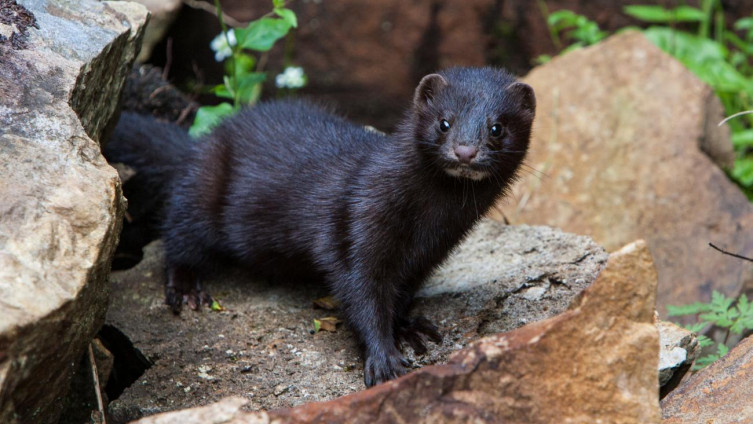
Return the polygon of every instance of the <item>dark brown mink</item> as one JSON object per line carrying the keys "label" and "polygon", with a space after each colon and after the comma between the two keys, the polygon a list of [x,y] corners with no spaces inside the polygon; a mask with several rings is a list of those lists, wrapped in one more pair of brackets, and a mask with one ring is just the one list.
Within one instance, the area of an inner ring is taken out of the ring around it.
{"label": "dark brown mink", "polygon": [[201,287],[201,279],[212,272],[213,265],[230,258],[244,265],[256,276],[312,279],[324,283],[340,302],[344,317],[356,333],[364,351],[364,380],[367,387],[404,375],[410,366],[398,348],[408,344],[420,355],[426,352],[426,340],[441,341],[437,328],[426,319],[408,314],[415,291],[513,182],[527,151],[535,109],[534,91],[503,70],[491,68],[454,68],[424,77],[416,88],[412,105],[394,134],[387,136],[368,131],[313,104],[295,99],[262,103],[228,119],[200,141],[183,143],[188,154],[177,154],[159,146],[166,141],[149,140],[157,145],[142,148],[169,154],[153,165],[159,167],[182,162],[170,182],[162,227],[167,263],[166,301],[177,313],[185,302],[194,308],[210,299]]}

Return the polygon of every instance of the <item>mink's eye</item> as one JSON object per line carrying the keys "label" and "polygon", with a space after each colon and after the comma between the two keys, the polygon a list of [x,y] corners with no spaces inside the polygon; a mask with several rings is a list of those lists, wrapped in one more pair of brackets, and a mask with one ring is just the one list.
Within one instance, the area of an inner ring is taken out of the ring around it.
{"label": "mink's eye", "polygon": [[503,128],[501,124],[497,123],[495,123],[490,129],[490,133],[492,137],[496,138],[500,137],[503,133]]}
{"label": "mink's eye", "polygon": [[450,128],[451,125],[450,124],[446,119],[441,119],[440,122],[439,127],[442,132],[447,132]]}

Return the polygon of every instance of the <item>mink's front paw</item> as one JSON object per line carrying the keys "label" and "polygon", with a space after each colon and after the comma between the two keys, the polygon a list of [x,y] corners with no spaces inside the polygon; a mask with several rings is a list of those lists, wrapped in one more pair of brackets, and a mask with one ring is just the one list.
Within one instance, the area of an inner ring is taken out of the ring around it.
{"label": "mink's front paw", "polygon": [[386,381],[397,378],[405,374],[409,371],[410,364],[395,348],[390,354],[373,354],[368,356],[365,361],[364,368],[364,381],[367,388]]}
{"label": "mink's front paw", "polygon": [[398,325],[397,332],[397,340],[402,344],[412,347],[416,355],[424,355],[427,351],[426,343],[427,339],[435,343],[441,343],[442,337],[438,330],[438,328],[427,319],[421,316],[416,317],[404,320]]}

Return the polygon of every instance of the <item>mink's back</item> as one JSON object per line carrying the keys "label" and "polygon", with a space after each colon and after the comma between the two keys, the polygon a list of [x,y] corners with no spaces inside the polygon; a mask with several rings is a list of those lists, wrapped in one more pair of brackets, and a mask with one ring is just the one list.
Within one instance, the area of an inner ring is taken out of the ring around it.
{"label": "mink's back", "polygon": [[259,104],[226,120],[199,143],[197,154],[189,164],[186,174],[178,178],[170,202],[168,219],[164,227],[168,259],[183,263],[203,264],[208,260],[207,251],[214,252],[216,258],[230,257],[242,262],[264,275],[273,274],[272,269],[295,268],[309,276],[328,271],[337,260],[332,248],[347,231],[347,208],[360,196],[353,192],[378,162],[381,170],[394,166],[381,158],[395,150],[394,140],[351,123],[310,102],[285,100]]}

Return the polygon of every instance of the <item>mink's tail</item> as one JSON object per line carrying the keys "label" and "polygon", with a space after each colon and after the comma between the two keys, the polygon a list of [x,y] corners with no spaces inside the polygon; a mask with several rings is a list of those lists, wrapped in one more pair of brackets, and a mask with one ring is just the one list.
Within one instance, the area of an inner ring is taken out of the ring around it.
{"label": "mink's tail", "polygon": [[128,201],[128,207],[119,245],[113,260],[113,269],[129,268],[142,259],[142,247],[151,241],[160,237],[161,224],[164,218],[165,201],[169,196],[173,179],[184,169],[194,150],[197,141],[192,140],[185,130],[174,124],[161,122],[150,116],[127,112],[123,112],[110,140],[103,149],[103,153],[108,162],[117,168],[123,180],[123,192]]}

